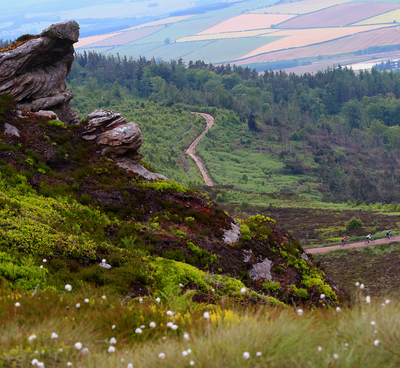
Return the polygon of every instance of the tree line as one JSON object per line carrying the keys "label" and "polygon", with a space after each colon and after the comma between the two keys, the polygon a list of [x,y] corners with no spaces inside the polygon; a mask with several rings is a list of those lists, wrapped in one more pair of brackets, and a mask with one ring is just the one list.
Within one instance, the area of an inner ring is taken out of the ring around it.
{"label": "tree line", "polygon": [[[260,73],[246,66],[208,64],[199,60],[186,63],[181,59],[169,62],[141,57],[136,59],[111,55],[107,56],[93,52],[83,52],[76,55],[68,81],[73,88],[82,88],[82,104],[97,95],[96,106],[105,108],[110,105],[110,100],[119,101],[127,96],[150,101],[168,107],[178,104],[213,107],[234,111],[246,128],[253,133],[254,141],[274,140],[278,147],[270,153],[278,155],[285,164],[285,173],[290,175],[305,174],[318,178],[321,190],[330,201],[358,200],[368,202],[400,202],[400,173],[399,169],[400,156],[400,75],[392,71],[380,71],[376,68],[357,73],[346,67],[336,66],[314,74],[306,73],[302,75],[270,70]],[[310,165],[310,157],[314,163]]]}

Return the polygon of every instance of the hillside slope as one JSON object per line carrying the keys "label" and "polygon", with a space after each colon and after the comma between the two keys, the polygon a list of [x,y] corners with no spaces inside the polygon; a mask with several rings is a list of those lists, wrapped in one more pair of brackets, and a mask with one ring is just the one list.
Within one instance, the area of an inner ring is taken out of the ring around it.
{"label": "hillside slope", "polygon": [[[23,263],[28,258],[33,273],[44,272],[37,269],[41,259],[45,256],[50,277],[44,281],[44,274],[30,277],[22,273],[16,278],[21,278],[20,284],[29,289],[40,279],[40,288],[58,288],[67,281],[79,289],[81,280],[96,286],[107,285],[133,297],[159,293],[172,282],[181,283],[185,288],[197,290],[200,301],[213,287],[216,291],[212,298],[216,300],[223,295],[237,297],[242,284],[238,278],[254,291],[253,300],[264,300],[274,305],[291,300],[306,305],[319,305],[319,294],[324,293],[331,304],[337,302],[336,288],[308,259],[295,239],[269,217],[255,216],[241,223],[241,238],[237,241],[230,231],[235,228],[236,221],[226,214],[213,202],[199,192],[170,181],[146,182],[136,174],[126,172],[114,165],[113,161],[101,155],[98,147],[81,139],[85,125],[71,126],[37,117],[33,114],[17,118],[9,109],[3,120],[18,129],[20,137],[2,133],[0,172],[2,176],[2,249],[8,262],[14,263],[13,257]],[[103,258],[113,267],[108,271],[98,265]],[[1,275],[10,281],[15,281],[5,270]]]}

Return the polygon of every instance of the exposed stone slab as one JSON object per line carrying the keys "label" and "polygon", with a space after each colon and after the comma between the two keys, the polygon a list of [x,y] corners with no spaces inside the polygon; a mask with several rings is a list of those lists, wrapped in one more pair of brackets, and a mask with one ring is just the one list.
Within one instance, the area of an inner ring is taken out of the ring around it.
{"label": "exposed stone slab", "polygon": [[271,261],[266,258],[263,262],[255,264],[253,266],[249,273],[250,278],[254,281],[260,279],[267,279],[271,281],[272,280],[272,276],[271,271],[272,261]]}

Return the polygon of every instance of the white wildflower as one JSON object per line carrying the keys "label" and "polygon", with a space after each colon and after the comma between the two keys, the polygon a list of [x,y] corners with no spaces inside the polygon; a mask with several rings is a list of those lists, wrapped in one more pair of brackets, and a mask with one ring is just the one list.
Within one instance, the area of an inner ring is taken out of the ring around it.
{"label": "white wildflower", "polygon": [[191,349],[187,349],[187,351],[189,354],[192,353]]}
{"label": "white wildflower", "polygon": [[129,363],[127,367],[128,368],[133,368],[133,364],[131,363]]}
{"label": "white wildflower", "polygon": [[375,321],[371,321],[370,323],[373,327],[374,325],[375,327],[376,323]]}
{"label": "white wildflower", "polygon": [[390,302],[390,300],[388,298],[385,302],[385,304],[389,304]]}
{"label": "white wildflower", "polygon": [[81,350],[82,348],[82,343],[80,342],[78,342],[74,344],[74,346],[77,350]]}
{"label": "white wildflower", "polygon": [[183,352],[182,350],[182,354],[185,358],[188,354],[188,353],[185,349]]}
{"label": "white wildflower", "polygon": [[34,335],[29,336],[28,339],[30,342],[34,341],[36,339],[36,335],[32,334]]}
{"label": "white wildflower", "polygon": [[339,307],[337,307],[336,310],[337,312],[341,312],[341,308]]}
{"label": "white wildflower", "polygon": [[60,347],[59,352],[62,353],[63,351],[62,347],[61,349]]}
{"label": "white wildflower", "polygon": [[82,354],[87,354],[89,351],[89,349],[87,348],[83,348],[81,351]]}
{"label": "white wildflower", "polygon": [[110,353],[114,353],[116,349],[115,348],[114,346],[109,346],[108,351]]}
{"label": "white wildflower", "polygon": [[139,298],[139,303],[142,303],[143,302],[143,298]]}
{"label": "white wildflower", "polygon": [[325,294],[322,293],[320,296],[321,299],[324,299],[325,298]]}
{"label": "white wildflower", "polygon": [[85,303],[89,303],[89,299],[87,298],[85,299],[84,300]]}
{"label": "white wildflower", "polygon": [[365,287],[364,284],[360,284],[360,288],[362,291]]}
{"label": "white wildflower", "polygon": [[171,326],[172,331],[173,330],[177,330],[178,328],[178,326],[174,324],[175,325]]}
{"label": "white wildflower", "polygon": [[172,323],[174,322],[168,322],[166,325],[166,326],[171,328],[174,324]]}
{"label": "white wildflower", "polygon": [[360,283],[357,281],[355,284],[356,287],[360,286]]}
{"label": "white wildflower", "polygon": [[322,347],[320,346],[318,346],[318,350],[319,352],[322,351]]}
{"label": "white wildflower", "polygon": [[141,329],[145,329],[147,327],[145,325],[141,325],[140,327]]}
{"label": "white wildflower", "polygon": [[158,358],[161,359],[165,359],[166,356],[165,353],[159,353]]}
{"label": "white wildflower", "polygon": [[203,317],[204,319],[209,320],[210,318],[210,313],[206,311],[205,313],[204,311]]}
{"label": "white wildflower", "polygon": [[249,359],[250,357],[250,353],[248,352],[244,352],[243,355],[244,360],[245,359]]}
{"label": "white wildflower", "polygon": [[156,323],[154,322],[150,322],[149,327],[151,328],[155,328],[156,327]]}
{"label": "white wildflower", "polygon": [[66,284],[65,286],[65,290],[67,291],[71,291],[72,290],[72,286],[70,284]]}
{"label": "white wildflower", "polygon": [[80,308],[81,304],[80,306],[80,303],[77,303],[76,306],[76,308]]}
{"label": "white wildflower", "polygon": [[189,335],[186,331],[183,335],[183,338],[187,340],[189,340]]}
{"label": "white wildflower", "polygon": [[302,317],[303,311],[302,309],[298,309],[297,312],[297,313],[300,317],[301,315]]}
{"label": "white wildflower", "polygon": [[52,332],[51,337],[53,339],[59,338],[58,337],[58,335],[54,332]]}
{"label": "white wildflower", "polygon": [[333,357],[334,359],[338,359],[339,357],[339,355],[335,353],[334,352]]}
{"label": "white wildflower", "polygon": [[173,316],[174,314],[174,312],[169,310],[168,312],[167,310],[166,314],[169,316]]}
{"label": "white wildflower", "polygon": [[43,259],[42,262],[46,263],[48,261],[45,259]]}
{"label": "white wildflower", "polygon": [[377,338],[374,342],[374,345],[377,346],[378,346],[380,342]]}
{"label": "white wildflower", "polygon": [[106,295],[104,295],[103,294],[102,299],[106,299]]}
{"label": "white wildflower", "polygon": [[242,287],[240,291],[242,295],[243,294],[246,294],[247,290],[245,287]]}
{"label": "white wildflower", "polygon": [[106,263],[106,259],[102,259],[102,263]]}
{"label": "white wildflower", "polygon": [[44,363],[39,361],[38,361],[36,365],[38,366],[36,367],[42,367],[43,368],[44,367]]}
{"label": "white wildflower", "polygon": [[40,269],[43,269],[43,265],[40,265]]}
{"label": "white wildflower", "polygon": [[371,297],[369,296],[366,297],[366,302],[369,303],[371,302]]}
{"label": "white wildflower", "polygon": [[158,303],[162,300],[158,297],[155,299],[157,303]]}
{"label": "white wildflower", "polygon": [[137,328],[135,331],[136,334],[141,334],[143,332],[141,328]]}
{"label": "white wildflower", "polygon": [[18,302],[16,302],[15,305],[15,307],[20,307],[21,304]]}
{"label": "white wildflower", "polygon": [[31,361],[31,365],[36,365],[38,363],[38,359],[34,359]]}
{"label": "white wildflower", "polygon": [[181,283],[180,282],[178,286],[181,288],[183,287],[183,284]]}
{"label": "white wildflower", "polygon": [[73,366],[73,363],[71,362],[67,362],[67,366]]}
{"label": "white wildflower", "polygon": [[117,342],[116,338],[114,337],[113,336],[110,340],[110,344],[113,345],[111,344],[116,344]]}
{"label": "white wildflower", "polygon": [[257,352],[256,355],[258,357],[262,355],[262,352]]}
{"label": "white wildflower", "polygon": [[190,366],[194,366],[195,364],[196,363],[192,360],[189,362]]}
{"label": "white wildflower", "polygon": [[116,325],[112,325],[111,328],[112,330],[116,328]]}

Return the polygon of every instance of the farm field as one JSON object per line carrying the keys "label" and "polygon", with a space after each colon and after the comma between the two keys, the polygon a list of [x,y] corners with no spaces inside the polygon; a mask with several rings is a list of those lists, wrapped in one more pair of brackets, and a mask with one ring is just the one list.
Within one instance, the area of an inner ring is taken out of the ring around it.
{"label": "farm field", "polygon": [[197,34],[200,35],[227,32],[243,31],[257,29],[261,29],[270,28],[272,25],[283,22],[288,19],[293,18],[293,15],[279,14],[245,14],[234,17],[222,22],[215,26],[201,32]]}
{"label": "farm field", "polygon": [[125,31],[115,35],[114,36],[97,42],[90,45],[90,46],[95,47],[111,46],[120,45],[132,42],[152,34],[164,28],[161,24],[160,26],[156,26]]}
{"label": "farm field", "polygon": [[[207,63],[212,62],[228,62],[233,59],[239,58],[243,53],[254,49],[269,42],[275,42],[282,37],[272,35],[271,36],[247,38],[223,39],[212,41],[200,48],[198,43],[202,41],[195,42],[181,43],[182,47],[187,48],[193,48],[195,49],[191,52],[180,56],[187,56],[190,60],[202,60]],[[169,44],[165,47],[171,46]],[[207,42],[206,40],[201,42]]]}
{"label": "farm field", "polygon": [[304,28],[335,27],[343,27],[380,14],[399,8],[400,4],[383,4],[369,3],[367,4],[359,3],[353,4],[345,4],[321,10],[315,13],[305,14],[279,24],[277,27],[282,28]]}
{"label": "farm field", "polygon": [[397,43],[400,39],[400,31],[399,27],[389,27],[349,36],[327,42],[317,45],[295,48],[268,53],[252,57],[245,60],[237,61],[237,64],[244,65],[242,64],[265,62],[281,60],[286,60],[310,57],[316,57],[320,55],[331,55],[352,52],[374,46]]}
{"label": "farm field", "polygon": [[400,9],[396,9],[396,10],[379,15],[354,24],[355,25],[380,24],[378,23],[393,23],[394,21],[399,23],[400,21]]}
{"label": "farm field", "polygon": [[303,1],[299,1],[275,6],[265,7],[251,11],[251,13],[268,13],[291,14],[304,14],[317,11],[323,9],[328,8],[340,4],[347,3],[349,0],[327,0],[323,1],[317,0],[307,0]]}
{"label": "farm field", "polygon": [[228,38],[238,38],[253,37],[267,34],[270,35],[277,31],[273,29],[263,29],[261,30],[244,31],[234,32],[227,32],[211,34],[200,34],[192,36],[186,37],[176,40],[176,42],[187,42],[205,40],[227,39]]}
{"label": "farm field", "polygon": [[323,65],[332,65],[330,61],[324,61],[322,65],[317,58],[338,55],[341,64],[346,63],[339,55],[357,52],[370,47],[399,44],[400,31],[392,21],[400,19],[400,0],[386,1],[351,2],[340,0],[328,0],[323,2],[315,0],[298,1],[286,4],[274,5],[276,1],[249,0],[232,4],[225,8],[208,11],[202,11],[196,7],[186,12],[170,12],[170,16],[103,35],[84,38],[75,46],[78,52],[91,49],[108,54],[118,54],[133,57],[145,56],[148,60],[153,57],[165,60],[175,60],[181,58],[187,63],[191,60],[203,60],[208,63],[233,63],[252,66],[262,63],[274,62],[274,68],[279,67],[279,62],[302,59],[309,65],[299,66],[299,70],[310,71]]}
{"label": "farm field", "polygon": [[260,54],[291,48],[295,48],[328,41],[342,37],[379,28],[382,28],[382,25],[373,25],[369,26],[326,28],[321,28],[317,30],[313,29],[284,30],[274,33],[275,36],[287,36],[282,39],[265,45],[241,57],[242,59],[251,57]]}

